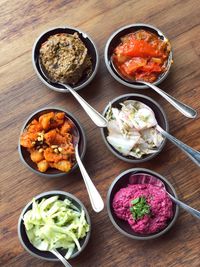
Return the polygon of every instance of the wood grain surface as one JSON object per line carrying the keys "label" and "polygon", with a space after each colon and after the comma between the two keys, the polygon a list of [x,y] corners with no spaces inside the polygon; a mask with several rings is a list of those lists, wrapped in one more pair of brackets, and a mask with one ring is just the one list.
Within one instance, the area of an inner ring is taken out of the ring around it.
{"label": "wood grain surface", "polygon": [[57,106],[64,107],[75,115],[85,128],[88,142],[84,163],[95,184],[106,202],[107,191],[114,178],[121,172],[129,168],[138,167],[144,167],[155,171],[166,177],[174,186],[180,199],[184,201],[195,208],[200,209],[200,169],[172,144],[168,142],[162,152],[154,159],[148,162],[140,164],[131,164],[123,162],[112,155],[107,149],[101,137],[100,131],[91,121],[72,96],[68,94],[64,95],[50,90],[40,82],[33,69],[31,59],[31,52],[34,41],[42,31],[52,27],[68,25],[79,28],[91,35],[97,45],[100,56],[100,67],[94,81],[86,88],[80,91],[81,95],[101,113],[107,103],[115,97],[125,93],[136,92],[150,96],[160,103],[166,112],[169,122],[171,133],[195,149],[200,150],[200,119],[191,120],[186,118],[178,112],[157,94],[148,90],[140,91],[131,89],[121,85],[112,78],[105,67],[103,56],[105,43],[112,32],[122,26],[133,23],[142,22],[154,25],[161,29],[171,41],[174,53],[174,62],[171,73],[161,86],[167,92],[196,109],[200,113],[200,9],[199,0],[164,0],[160,1],[152,0],[128,1],[112,0],[108,1],[48,0],[0,0],[0,7],[0,78],[1,143],[0,148],[1,153],[0,204],[0,266],[7,267],[47,267],[62,266],[62,264],[43,261],[29,255],[20,245],[17,234],[17,226],[18,218],[22,209],[35,195],[48,190],[59,189],[75,194],[86,206],[91,216],[92,224],[92,233],[90,242],[84,252],[77,258],[69,262],[74,266],[85,267],[95,267],[99,266],[110,267],[158,267],[173,266],[196,267],[200,266],[200,226],[199,221],[182,210],[174,227],[164,236],[152,241],[135,241],[124,237],[114,228],[108,217],[106,209],[98,215],[93,212],[79,170],[64,178],[50,179],[42,178],[31,172],[20,162],[17,147],[20,130],[27,117],[37,109],[47,106]]}

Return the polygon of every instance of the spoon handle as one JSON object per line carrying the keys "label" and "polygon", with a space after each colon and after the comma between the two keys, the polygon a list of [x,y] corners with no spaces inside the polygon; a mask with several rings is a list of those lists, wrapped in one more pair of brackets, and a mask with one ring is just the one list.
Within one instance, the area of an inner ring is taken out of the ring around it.
{"label": "spoon handle", "polygon": [[72,265],[70,265],[64,257],[55,249],[54,249],[50,251],[52,253],[62,262],[64,266],[68,267],[72,267]]}
{"label": "spoon handle", "polygon": [[197,116],[197,112],[193,109],[185,104],[179,101],[172,96],[168,94],[153,84],[146,82],[142,82],[145,84],[150,87],[164,98],[173,106],[184,115],[189,118],[195,118]]}
{"label": "spoon handle", "polygon": [[184,209],[188,212],[190,213],[195,217],[199,219],[200,219],[200,211],[197,210],[187,205],[181,201],[175,198],[175,197],[168,193],[170,197],[173,201],[175,203],[180,206],[180,207]]}
{"label": "spoon handle", "polygon": [[160,127],[158,124],[156,127],[159,132],[169,140],[173,143],[179,148],[187,155],[191,158],[190,159],[200,167],[200,152],[196,150],[185,144],[171,135]]}
{"label": "spoon handle", "polygon": [[75,154],[76,160],[80,170],[86,186],[92,207],[95,212],[98,212],[102,211],[104,207],[104,203],[99,193],[94,185],[85,168],[80,158],[78,150],[78,145],[76,145],[75,148]]}
{"label": "spoon handle", "polygon": [[71,87],[64,84],[61,85],[63,86],[70,91],[70,92],[76,99],[88,115],[95,124],[99,127],[106,127],[107,125],[107,120],[98,112],[91,106],[72,88]]}

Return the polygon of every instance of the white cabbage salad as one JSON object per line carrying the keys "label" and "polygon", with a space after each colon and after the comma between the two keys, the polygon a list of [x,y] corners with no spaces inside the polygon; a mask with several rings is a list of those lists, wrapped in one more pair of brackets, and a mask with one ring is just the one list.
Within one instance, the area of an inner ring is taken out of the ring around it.
{"label": "white cabbage salad", "polygon": [[40,250],[49,251],[53,249],[60,248],[67,249],[67,252],[65,256],[66,259],[69,259],[73,252],[76,246],[79,251],[81,249],[79,239],[85,237],[90,228],[85,218],[85,213],[83,209],[79,210],[71,201],[66,198],[65,200],[59,200],[59,196],[53,196],[47,199],[44,198],[40,203],[36,202],[33,198],[32,209],[26,212],[23,219],[27,235],[30,241],[36,248]]}
{"label": "white cabbage salad", "polygon": [[137,158],[141,158],[143,155],[155,153],[160,146],[163,140],[162,135],[158,132],[156,128],[157,122],[154,114],[152,110],[146,105],[138,101],[131,100],[127,100],[120,104],[122,109],[115,108],[110,106],[106,114],[106,117],[108,121],[108,132],[107,141],[118,151],[125,156],[131,156]]}

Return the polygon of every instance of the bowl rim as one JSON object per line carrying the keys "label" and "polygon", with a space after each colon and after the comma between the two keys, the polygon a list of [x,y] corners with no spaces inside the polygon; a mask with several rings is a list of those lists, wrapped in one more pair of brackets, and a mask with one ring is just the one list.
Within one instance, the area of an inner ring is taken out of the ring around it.
{"label": "bowl rim", "polygon": [[[131,163],[141,163],[150,160],[159,154],[163,149],[165,145],[167,140],[166,137],[163,136],[163,141],[157,152],[149,155],[145,156],[145,158],[137,159],[132,158],[134,159],[127,158],[124,156],[120,154],[120,152],[115,151],[113,147],[109,144],[104,133],[105,128],[102,128],[100,129],[103,140],[109,150],[118,158],[126,162]],[[169,129],[169,125],[166,113],[165,112],[158,102],[157,102],[153,99],[145,95],[133,93],[127,93],[129,94],[124,94],[117,97],[110,101],[109,102],[104,109],[103,114],[104,117],[108,109],[110,105],[111,105],[120,99],[128,97],[140,97],[146,99],[150,101],[155,105],[157,106],[159,110],[162,114],[166,125],[166,129],[165,129],[168,133]]]}
{"label": "bowl rim", "polygon": [[[132,24],[129,24],[121,27],[111,34],[106,43],[104,50],[104,59],[107,69],[113,78],[120,83],[130,88],[139,89],[146,89],[149,87],[146,85],[132,84],[128,82],[127,82],[114,72],[109,63],[108,54],[109,47],[111,42],[116,35],[122,31],[133,27],[145,27],[150,28],[157,32],[158,34],[163,36],[165,39],[169,40],[167,37],[161,30],[154,26],[150,24],[140,23],[136,23]],[[155,85],[159,85],[162,81],[166,79],[170,71],[172,63],[173,55],[173,51],[171,47],[171,50],[169,54],[168,62],[168,66],[167,71],[163,74],[161,78],[156,80],[154,83],[151,84]]]}
{"label": "bowl rim", "polygon": [[68,25],[66,26],[59,26],[50,28],[44,31],[38,36],[33,45],[32,50],[32,64],[35,71],[38,77],[42,82],[44,84],[50,89],[55,91],[58,92],[64,93],[68,93],[70,91],[67,89],[61,88],[57,88],[57,87],[50,84],[44,79],[43,78],[40,74],[35,63],[34,54],[35,56],[35,51],[37,44],[42,37],[46,34],[52,31],[59,29],[66,30],[68,29],[73,30],[79,34],[81,33],[83,36],[88,38],[92,45],[94,49],[96,56],[96,60],[93,72],[92,73],[85,82],[78,86],[73,87],[74,90],[77,91],[87,86],[94,78],[97,73],[97,71],[99,67],[99,55],[97,47],[90,35],[89,35],[83,31],[78,28],[69,26]]}
{"label": "bowl rim", "polygon": [[[35,200],[38,200],[46,196],[50,195],[54,196],[55,195],[62,195],[66,198],[68,198],[68,197],[72,199],[76,202],[83,208],[85,212],[85,216],[88,224],[90,225],[90,229],[87,233],[83,246],[81,246],[81,250],[76,252],[71,256],[69,260],[74,258],[78,256],[84,250],[88,243],[91,235],[91,221],[90,216],[85,206],[82,202],[81,200],[80,200],[74,195],[70,193],[64,191],[58,190],[50,190],[52,191],[47,191],[39,194],[32,198],[35,198]],[[29,207],[32,203],[32,200],[28,202],[22,210],[19,217],[17,229],[18,235],[19,240],[24,249],[30,253],[31,255],[40,259],[46,260],[48,261],[59,262],[59,259],[54,256],[56,258],[49,259],[51,258],[46,258],[35,253],[27,247],[21,236],[21,232],[20,228],[22,223],[23,217],[23,216]]]}
{"label": "bowl rim", "polygon": [[20,137],[27,124],[32,118],[32,117],[41,112],[47,110],[58,110],[63,112],[67,115],[65,116],[69,115],[72,119],[78,126],[80,129],[79,133],[83,141],[82,140],[83,146],[83,150],[80,156],[81,159],[83,159],[85,155],[86,152],[87,142],[85,131],[83,127],[77,118],[70,112],[64,108],[55,106],[47,106],[42,108],[41,108],[30,114],[26,120],[23,124],[22,129],[21,127],[18,143],[18,151],[20,158],[20,159],[25,166],[30,170],[35,173],[41,176],[49,178],[55,178],[64,176],[69,174],[78,168],[78,164],[76,162],[75,164],[69,172],[65,172],[59,171],[58,173],[52,174],[47,173],[43,173],[38,170],[33,168],[27,163],[22,154],[22,149],[20,143]]}
{"label": "bowl rim", "polygon": [[175,212],[173,218],[166,228],[157,233],[153,234],[149,236],[138,236],[132,235],[128,233],[120,227],[118,226],[113,217],[112,214],[110,206],[110,196],[113,189],[113,188],[118,181],[125,175],[132,172],[137,172],[148,173],[154,176],[162,181],[162,180],[169,186],[173,193],[176,198],[178,199],[176,192],[174,188],[167,178],[164,177],[160,174],[156,172],[149,169],[143,168],[132,168],[125,171],[124,171],[117,176],[112,182],[107,193],[107,197],[106,202],[108,217],[109,215],[110,220],[116,229],[122,234],[132,239],[141,240],[150,240],[159,237],[164,234],[169,230],[171,229],[177,219],[179,212],[179,206],[177,205],[172,201],[174,204],[176,208],[175,207]]}

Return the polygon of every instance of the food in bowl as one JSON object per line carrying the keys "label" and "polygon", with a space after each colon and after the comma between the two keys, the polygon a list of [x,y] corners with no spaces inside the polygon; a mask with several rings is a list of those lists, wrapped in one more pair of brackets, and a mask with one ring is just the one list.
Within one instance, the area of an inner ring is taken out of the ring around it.
{"label": "food in bowl", "polygon": [[73,141],[73,137],[72,132],[73,126],[70,120],[66,117],[64,112],[52,112],[43,113],[38,119],[33,119],[26,127],[20,136],[20,145],[26,148],[30,154],[31,160],[36,164],[39,171],[42,172],[46,172],[48,168],[54,168],[59,170],[63,172],[69,172],[72,168],[75,163],[75,151]]}
{"label": "food in bowl", "polygon": [[90,55],[88,53],[88,49],[79,37],[77,32],[73,34],[63,33],[55,34],[49,37],[46,42],[41,45],[40,51],[39,58],[45,71],[52,80],[56,82],[66,83],[72,85],[76,84],[85,76],[89,76],[92,70],[92,63]]}
{"label": "food in bowl", "polygon": [[162,188],[152,184],[128,184],[126,188],[121,188],[114,196],[112,205],[114,212],[118,218],[127,221],[130,226],[134,232],[145,235],[157,233],[167,227],[173,216],[173,204],[171,200],[166,191]]}
{"label": "food in bowl", "polygon": [[136,158],[140,158],[145,155],[150,154],[156,153],[164,140],[161,134],[156,129],[157,122],[153,113],[151,109],[146,105],[139,101],[131,100],[126,100],[120,104],[122,109],[110,106],[106,114],[106,117],[108,121],[107,130],[108,128],[108,135],[106,138],[109,144],[113,147],[124,156],[130,156]]}
{"label": "food in bowl", "polygon": [[63,200],[59,199],[59,196],[55,196],[57,195],[47,198],[43,198],[40,202],[33,199],[32,205],[32,209],[29,210],[24,214],[23,219],[26,232],[29,240],[33,245],[35,247],[40,250],[48,251],[59,248],[67,249],[67,252],[65,256],[66,259],[69,259],[74,251],[76,247],[79,252],[81,250],[80,241],[82,239],[86,236],[90,229],[90,225],[87,223],[84,210],[82,209],[78,209],[67,197]]}
{"label": "food in bowl", "polygon": [[116,68],[124,77],[134,81],[144,81],[152,83],[156,81],[167,69],[168,59],[171,49],[171,45],[167,39],[162,40],[159,36],[151,32],[142,29],[137,31],[130,33],[126,35],[121,38],[121,42],[114,50],[112,57],[113,63]]}

